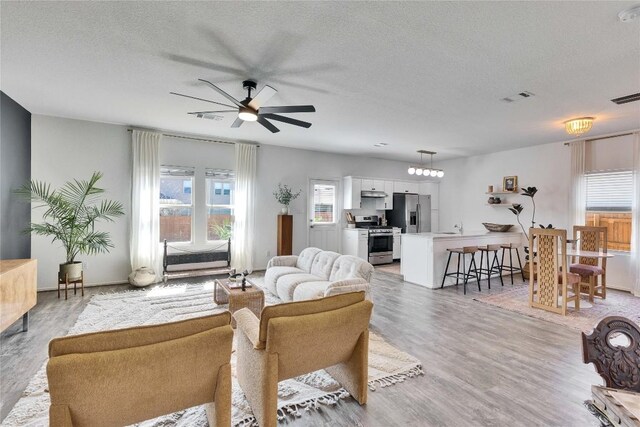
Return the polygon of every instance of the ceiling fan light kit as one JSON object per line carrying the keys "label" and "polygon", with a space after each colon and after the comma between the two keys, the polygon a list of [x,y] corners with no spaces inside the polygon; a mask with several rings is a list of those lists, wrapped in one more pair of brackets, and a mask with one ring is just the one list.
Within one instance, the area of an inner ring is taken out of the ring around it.
{"label": "ceiling fan light kit", "polygon": [[[433,155],[438,154],[435,152],[424,150],[419,150],[416,152],[420,153],[420,165],[416,166],[410,165],[407,171],[408,175],[413,175],[429,177],[435,177],[442,178],[444,175],[444,171],[440,169],[433,168]],[[427,154],[431,156],[430,165],[429,167],[423,167],[423,154]]]}
{"label": "ceiling fan light kit", "polygon": [[263,105],[278,92],[274,89],[266,84],[256,95],[252,97],[252,91],[256,91],[257,83],[253,80],[247,80],[243,81],[243,87],[247,92],[247,96],[242,102],[236,99],[209,81],[202,79],[197,79],[210,87],[219,94],[226,98],[232,105],[183,94],[172,92],[170,94],[215,104],[231,108],[231,110],[204,111],[192,112],[187,113],[198,118],[213,118],[215,114],[229,113],[230,112],[237,113],[237,119],[232,123],[231,128],[239,128],[245,121],[250,122],[257,122],[274,134],[280,131],[270,120],[278,121],[292,125],[305,128],[311,127],[311,123],[280,115],[279,113],[308,113],[316,111],[314,105],[276,106],[272,106],[264,107]]}
{"label": "ceiling fan light kit", "polygon": [[590,131],[593,125],[594,117],[582,117],[568,120],[564,122],[565,127],[565,131],[570,135],[575,136],[580,136]]}

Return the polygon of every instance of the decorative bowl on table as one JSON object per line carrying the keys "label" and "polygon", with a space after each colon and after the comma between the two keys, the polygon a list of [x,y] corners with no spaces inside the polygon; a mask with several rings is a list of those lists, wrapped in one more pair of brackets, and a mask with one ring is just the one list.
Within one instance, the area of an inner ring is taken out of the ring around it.
{"label": "decorative bowl on table", "polygon": [[508,232],[513,226],[514,225],[508,224],[504,224],[486,223],[482,223],[483,225],[488,231],[493,232]]}

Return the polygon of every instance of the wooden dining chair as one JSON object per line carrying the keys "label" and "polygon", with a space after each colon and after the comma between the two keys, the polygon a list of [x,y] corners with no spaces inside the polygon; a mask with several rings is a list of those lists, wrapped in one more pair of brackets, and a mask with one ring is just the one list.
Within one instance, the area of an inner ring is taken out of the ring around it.
{"label": "wooden dining chair", "polygon": [[530,272],[536,272],[530,275],[529,305],[533,308],[537,308],[561,314],[566,315],[569,301],[574,301],[576,312],[580,307],[580,292],[579,288],[580,276],[569,272],[567,268],[567,249],[566,245],[567,235],[566,229],[551,229],[529,228],[529,247],[534,249],[534,241],[537,245],[537,249],[531,252],[534,256],[530,256],[529,263]]}
{"label": "wooden dining chair", "polygon": [[[578,257],[573,257],[569,272],[579,275],[581,279],[580,284],[580,291],[589,295],[589,301],[593,303],[595,295],[606,300],[606,258]],[[601,251],[606,253],[608,244],[607,227],[583,226],[573,226],[573,241],[578,243],[578,248],[583,251],[589,251],[596,252]]]}

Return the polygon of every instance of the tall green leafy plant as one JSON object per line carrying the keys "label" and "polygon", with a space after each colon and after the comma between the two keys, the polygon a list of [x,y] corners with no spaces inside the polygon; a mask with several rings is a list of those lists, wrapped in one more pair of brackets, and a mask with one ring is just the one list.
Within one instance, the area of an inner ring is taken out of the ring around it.
{"label": "tall green leafy plant", "polygon": [[278,184],[278,188],[273,194],[277,201],[282,205],[288,207],[290,203],[294,200],[301,194],[302,190],[300,190],[294,193],[290,187],[286,185]]}
{"label": "tall green leafy plant", "polygon": [[34,203],[33,209],[44,208],[43,223],[31,223],[25,232],[52,238],[52,242],[60,241],[66,252],[66,264],[73,263],[79,254],[93,254],[109,252],[113,246],[109,233],[95,229],[96,223],[100,221],[113,222],[115,218],[124,214],[122,204],[116,201],[100,199],[106,191],[96,185],[103,175],[99,172],[94,172],[88,181],[75,179],[66,183],[59,189],[52,189],[50,184],[40,181],[32,180],[15,192]]}

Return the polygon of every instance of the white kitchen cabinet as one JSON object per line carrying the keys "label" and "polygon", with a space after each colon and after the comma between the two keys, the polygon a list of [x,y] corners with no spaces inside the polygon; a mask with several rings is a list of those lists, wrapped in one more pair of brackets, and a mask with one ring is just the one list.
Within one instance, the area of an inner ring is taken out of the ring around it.
{"label": "white kitchen cabinet", "polygon": [[401,229],[394,226],[393,231],[393,260],[397,260],[401,258]]}
{"label": "white kitchen cabinet", "polygon": [[362,185],[361,190],[364,191],[383,191],[384,189],[384,185],[385,181],[383,180],[366,179],[362,179]]}
{"label": "white kitchen cabinet", "polygon": [[414,193],[419,194],[419,182],[399,181],[394,181],[394,193]]}
{"label": "white kitchen cabinet", "polygon": [[384,199],[384,205],[385,205],[384,209],[393,209],[393,202],[394,182],[392,181],[385,181],[384,184],[384,190],[387,195]]}
{"label": "white kitchen cabinet", "polygon": [[381,189],[376,191],[384,191],[387,196],[383,198],[376,199],[376,210],[388,210],[393,208],[393,192],[394,190],[393,185],[394,185],[393,181],[379,181],[379,188]]}
{"label": "white kitchen cabinet", "polygon": [[436,232],[440,231],[439,226],[439,210],[435,209],[437,210],[432,209],[431,212],[431,230],[432,232]]}
{"label": "white kitchen cabinet", "polygon": [[419,184],[419,194],[426,195],[431,195],[431,209],[435,210],[439,209],[439,182],[423,182]]}
{"label": "white kitchen cabinet", "polygon": [[349,255],[356,256],[368,262],[368,231],[365,229],[343,229],[342,253],[345,255]]}
{"label": "white kitchen cabinet", "polygon": [[343,209],[360,209],[362,205],[361,203],[362,179],[349,176],[343,178]]}

